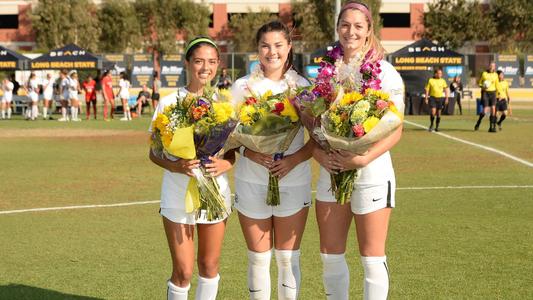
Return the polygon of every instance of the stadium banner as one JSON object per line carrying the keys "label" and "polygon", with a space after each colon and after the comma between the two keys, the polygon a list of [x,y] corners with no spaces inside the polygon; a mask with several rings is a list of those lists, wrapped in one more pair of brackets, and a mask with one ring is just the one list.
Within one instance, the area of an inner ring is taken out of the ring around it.
{"label": "stadium banner", "polygon": [[186,85],[186,73],[184,69],[184,64],[182,59],[182,55],[174,54],[164,54],[160,63],[161,69],[161,76],[160,76],[162,87],[170,87],[172,88]]}
{"label": "stadium banner", "polygon": [[152,55],[142,54],[133,55],[132,67],[131,80],[132,87],[141,87],[144,85],[151,87],[154,68],[152,59]]}
{"label": "stadium banner", "polygon": [[103,57],[105,60],[113,65],[109,70],[111,71],[112,77],[112,82],[114,87],[118,87],[119,75],[122,71],[127,72],[128,65],[127,60],[127,56],[123,54],[104,54]]}
{"label": "stadium banner", "polygon": [[517,55],[496,55],[496,64],[497,70],[503,71],[506,80],[511,88],[516,88],[520,87],[519,76],[519,63]]}
{"label": "stadium banner", "polygon": [[524,66],[525,84],[524,88],[533,88],[533,54],[527,54],[529,55],[525,55]]}

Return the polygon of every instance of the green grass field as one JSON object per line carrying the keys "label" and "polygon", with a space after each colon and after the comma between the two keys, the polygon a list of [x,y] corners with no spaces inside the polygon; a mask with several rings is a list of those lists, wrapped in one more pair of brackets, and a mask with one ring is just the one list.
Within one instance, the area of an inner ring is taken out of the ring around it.
{"label": "green grass field", "polygon": [[[158,200],[162,171],[148,160],[148,117],[130,123],[94,121],[75,123],[62,123],[55,121],[0,121],[0,299],[164,299],[171,265],[157,203],[129,206],[13,213],[7,214],[1,212],[23,209]],[[391,272],[390,299],[533,299],[533,168],[500,155],[443,137],[412,125],[405,125],[404,136],[392,152],[399,187],[388,242],[388,260]],[[443,116],[442,133],[500,150],[533,163],[533,105],[527,109],[517,110],[504,124],[504,130],[495,134],[487,133],[487,120],[478,133],[473,131],[475,115]],[[246,249],[237,219],[234,213],[229,220],[221,263],[221,279],[218,299],[247,299],[246,276]],[[312,211],[309,217],[302,247],[302,280],[301,299],[324,299],[315,215]],[[353,300],[362,298],[362,272],[352,225],[348,255],[352,277],[351,292]],[[407,116],[408,121],[428,125],[428,116]],[[472,186],[517,186],[497,189],[477,188]],[[272,267],[273,288],[277,271]],[[424,187],[450,187],[433,189],[411,189]]]}

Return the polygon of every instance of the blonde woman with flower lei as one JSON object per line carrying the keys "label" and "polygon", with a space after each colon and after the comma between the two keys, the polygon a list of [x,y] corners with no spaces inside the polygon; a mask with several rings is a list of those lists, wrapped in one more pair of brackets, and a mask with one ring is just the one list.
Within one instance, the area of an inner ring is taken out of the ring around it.
{"label": "blonde woman with flower lei", "polygon": [[[320,236],[320,250],[323,263],[323,280],[327,299],[348,299],[350,279],[345,255],[348,232],[353,218],[356,225],[356,236],[364,272],[364,299],[387,299],[389,284],[388,268],[386,263],[385,246],[390,215],[395,202],[395,176],[389,151],[400,139],[402,131],[401,125],[394,133],[373,145],[363,156],[344,151],[335,151],[329,154],[318,148],[313,149],[313,156],[321,165],[320,175],[317,187],[316,213]],[[403,98],[404,90],[402,79],[394,68],[387,62],[383,60],[383,49],[373,32],[374,28],[371,12],[365,4],[350,1],[341,8],[336,27],[339,37],[338,58],[335,66],[336,82],[359,92],[368,88],[379,89],[389,94],[399,112],[403,112],[404,106]],[[350,202],[344,205],[337,204],[335,197],[330,190],[330,173],[359,169],[359,175],[355,182]],[[366,79],[361,76],[363,72],[373,75]]]}
{"label": "blonde woman with flower lei", "polygon": [[[310,165],[307,161],[311,156],[312,145],[304,143],[304,131],[301,127],[281,160],[276,160],[270,155],[259,153],[243,147],[240,148],[240,157],[235,166],[235,207],[238,211],[241,227],[248,247],[248,287],[251,299],[270,300],[271,285],[270,276],[270,265],[273,245],[278,269],[278,299],[297,299],[300,283],[299,249],[311,201],[311,184]],[[284,24],[278,21],[274,21],[261,26],[256,35],[256,42],[258,49],[259,63],[251,74],[237,80],[232,87],[232,99],[240,104],[251,95],[277,94],[301,86],[309,85],[308,81],[292,69],[292,56],[290,32]],[[276,206],[269,206],[264,202],[267,197],[269,178],[269,171],[279,178],[280,204]]]}
{"label": "blonde woman with flower lei", "polygon": [[[195,255],[194,231],[196,226],[198,237],[198,256],[197,261],[199,277],[196,292],[196,299],[203,300],[216,300],[219,278],[219,263],[227,216],[222,220],[209,221],[203,216],[198,217],[195,211],[187,214],[185,204],[186,193],[189,177],[194,177],[192,170],[200,166],[200,161],[182,159],[174,160],[156,155],[151,150],[149,155],[152,162],[165,169],[162,182],[160,211],[172,259],[172,274],[167,283],[167,300],[183,300],[187,299],[194,267]],[[187,86],[179,88],[177,92],[161,99],[154,114],[154,119],[170,105],[176,103],[178,97],[182,100],[188,93],[202,95],[204,87],[215,77],[219,63],[219,53],[217,45],[210,39],[203,37],[199,37],[192,40],[188,45],[185,52],[185,64],[189,78]],[[226,207],[231,207],[230,192],[228,181],[226,174],[232,167],[234,160],[234,152],[229,152],[225,158],[210,157],[211,163],[205,165],[208,172],[217,177],[217,181],[221,192],[224,197]]]}

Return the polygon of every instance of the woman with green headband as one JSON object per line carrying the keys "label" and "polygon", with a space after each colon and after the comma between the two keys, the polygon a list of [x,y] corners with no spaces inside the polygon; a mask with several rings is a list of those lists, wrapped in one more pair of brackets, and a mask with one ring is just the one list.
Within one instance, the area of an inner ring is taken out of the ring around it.
{"label": "woman with green headband", "polygon": [[[226,223],[226,218],[213,221],[207,221],[204,216],[197,217],[195,212],[187,213],[184,200],[189,180],[188,176],[193,176],[192,170],[199,167],[200,161],[181,159],[175,161],[167,158],[161,158],[150,151],[150,159],[159,166],[165,169],[162,183],[160,212],[162,216],[173,265],[172,276],[168,281],[167,300],[183,300],[187,299],[194,267],[195,255],[194,231],[196,226],[198,237],[198,255],[197,262],[199,270],[198,286],[196,290],[196,299],[205,300],[214,300],[217,294],[219,277],[219,261]],[[185,65],[188,75],[188,82],[187,86],[179,88],[177,92],[162,98],[154,114],[154,120],[158,113],[163,112],[166,106],[176,103],[177,99],[183,99],[189,93],[201,95],[205,86],[211,82],[216,74],[219,63],[219,53],[216,44],[208,38],[199,37],[192,40],[188,45],[185,52]],[[225,173],[231,169],[235,158],[234,153],[230,152],[223,158],[211,158],[212,163],[206,165],[208,171],[217,178],[220,190],[225,199],[226,207],[231,207],[229,184]]]}

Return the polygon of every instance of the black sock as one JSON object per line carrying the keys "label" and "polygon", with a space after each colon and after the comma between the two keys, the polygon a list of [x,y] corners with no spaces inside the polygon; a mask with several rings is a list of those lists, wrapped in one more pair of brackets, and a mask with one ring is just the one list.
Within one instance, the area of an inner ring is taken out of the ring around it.
{"label": "black sock", "polygon": [[440,117],[436,117],[436,128],[438,128],[440,123],[441,118]]}
{"label": "black sock", "polygon": [[430,122],[430,127],[433,127],[435,117],[436,116],[432,115],[430,117],[431,124]]}
{"label": "black sock", "polygon": [[485,115],[485,113],[481,112],[483,113],[480,113],[478,120],[476,124],[476,126],[479,126],[481,122]]}
{"label": "black sock", "polygon": [[501,124],[506,118],[506,114],[502,114],[500,118],[500,119],[497,124],[500,125],[501,125]]}

